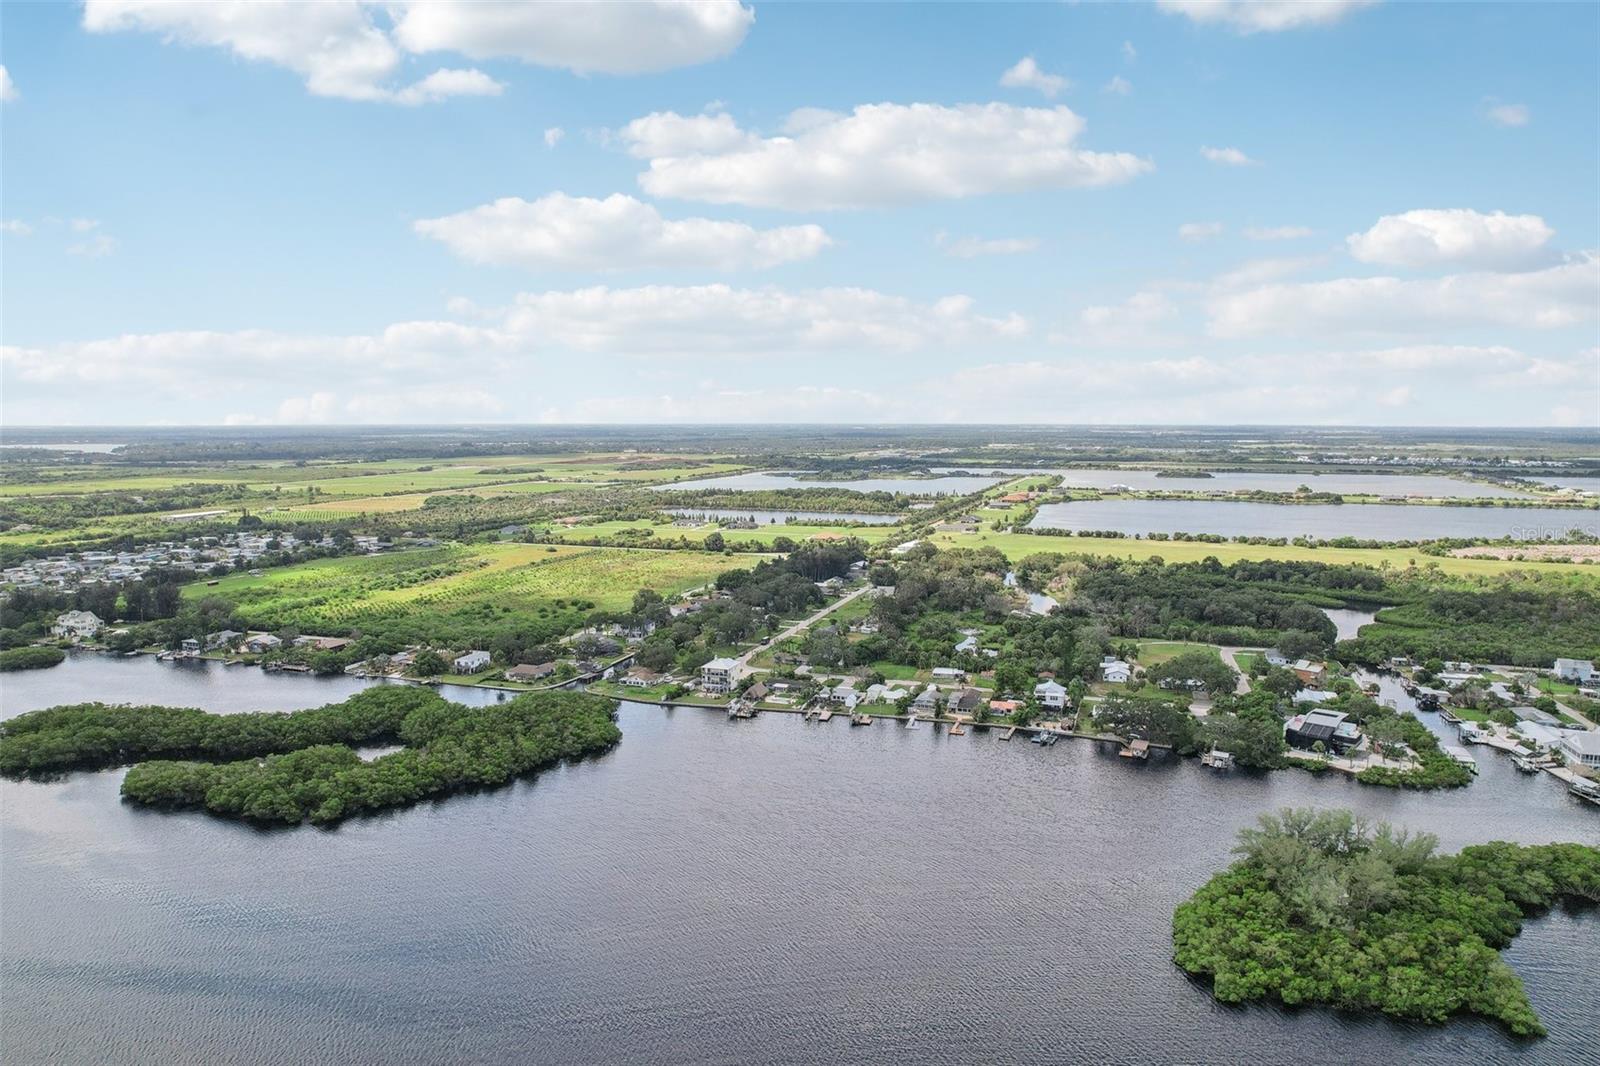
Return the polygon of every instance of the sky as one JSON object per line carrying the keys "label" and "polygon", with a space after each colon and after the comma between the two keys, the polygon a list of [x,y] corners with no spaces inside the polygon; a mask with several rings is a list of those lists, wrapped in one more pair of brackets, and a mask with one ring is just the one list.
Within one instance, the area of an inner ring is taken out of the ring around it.
{"label": "sky", "polygon": [[1316,424],[1600,427],[1600,5],[1374,2],[935,4],[168,2],[96,0],[0,4],[0,424],[723,423]]}

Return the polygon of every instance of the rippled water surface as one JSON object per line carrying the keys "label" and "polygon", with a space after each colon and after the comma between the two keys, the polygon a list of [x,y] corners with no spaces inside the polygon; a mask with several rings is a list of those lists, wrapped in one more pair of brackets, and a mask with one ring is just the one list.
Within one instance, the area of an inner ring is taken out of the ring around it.
{"label": "rippled water surface", "polygon": [[[958,739],[884,723],[864,730],[771,714],[743,723],[700,710],[623,706],[624,743],[608,755],[512,786],[322,830],[263,831],[197,816],[145,812],[118,803],[119,771],[0,786],[0,925],[3,1057],[9,1062],[1061,1063],[1066,1062],[1595,1062],[1597,915],[1557,913],[1531,922],[1508,952],[1553,1036],[1523,1043],[1475,1020],[1434,1029],[1314,1010],[1221,1007],[1170,964],[1170,910],[1225,862],[1236,829],[1280,804],[1346,805],[1439,834],[1446,849],[1489,838],[1600,841],[1600,820],[1548,778],[1526,779],[1486,751],[1483,774],[1465,793],[1410,795],[1297,773],[1213,775],[1189,761],[1132,766],[1096,744],[1068,741],[1047,749],[978,732]],[[222,709],[320,704],[353,686],[206,666],[188,673],[151,661],[80,660],[2,684],[5,715],[75,696],[143,698],[169,680],[169,701]]]}

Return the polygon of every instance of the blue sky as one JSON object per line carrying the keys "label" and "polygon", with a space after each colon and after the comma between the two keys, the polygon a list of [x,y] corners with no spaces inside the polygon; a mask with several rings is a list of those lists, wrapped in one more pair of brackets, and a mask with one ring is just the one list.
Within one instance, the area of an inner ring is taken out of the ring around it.
{"label": "blue sky", "polygon": [[162,4],[112,1],[0,6],[1,419],[10,424],[384,422],[1208,422],[1499,425],[1600,424],[1600,6],[1305,2],[1301,4],[821,5]]}

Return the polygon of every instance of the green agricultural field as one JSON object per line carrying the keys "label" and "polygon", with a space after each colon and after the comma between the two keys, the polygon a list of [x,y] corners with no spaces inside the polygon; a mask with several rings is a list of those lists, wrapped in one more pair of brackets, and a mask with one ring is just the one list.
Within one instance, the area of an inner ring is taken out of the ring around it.
{"label": "green agricultural field", "polygon": [[1361,549],[1143,540],[1125,538],[1060,537],[983,531],[971,533],[934,533],[928,539],[938,547],[994,547],[1014,561],[1039,551],[1143,559],[1159,556],[1167,562],[1194,562],[1213,556],[1225,565],[1236,561],[1268,559],[1363,565],[1400,571],[1412,566],[1422,568],[1436,565],[1442,574],[1466,577],[1493,576],[1518,571],[1529,573],[1565,573],[1600,585],[1600,566],[1549,562],[1524,562],[1490,559],[1431,556],[1412,549],[1396,548]]}
{"label": "green agricultural field", "polygon": [[702,542],[711,532],[720,532],[728,544],[742,544],[754,541],[769,544],[778,536],[786,536],[798,542],[815,537],[856,537],[869,543],[876,543],[900,531],[895,526],[864,526],[780,524],[762,525],[755,529],[720,529],[714,526],[682,527],[668,523],[656,524],[643,520],[598,522],[573,525],[552,524],[546,531],[551,538],[566,541],[586,541],[601,538],[615,538],[626,530],[649,530],[652,536],[637,543],[646,543],[650,540],[676,542],[680,537],[692,543]]}
{"label": "green agricultural field", "polygon": [[427,618],[510,620],[520,615],[547,620],[560,613],[625,609],[638,589],[648,587],[669,595],[707,583],[740,562],[712,553],[510,544],[475,546],[452,546],[375,556],[324,559],[253,575],[234,574],[211,585],[202,581],[184,588],[188,597],[217,596],[229,600],[249,623],[265,628],[293,628],[303,632],[343,632],[370,627],[374,622],[406,616],[425,626]]}

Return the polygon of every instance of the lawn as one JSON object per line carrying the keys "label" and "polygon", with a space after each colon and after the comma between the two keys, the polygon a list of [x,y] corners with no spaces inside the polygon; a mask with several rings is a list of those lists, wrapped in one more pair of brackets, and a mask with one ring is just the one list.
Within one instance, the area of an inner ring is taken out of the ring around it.
{"label": "lawn", "polygon": [[1574,574],[1600,585],[1600,567],[1581,564],[1429,556],[1412,549],[1392,548],[1360,549],[1145,540],[1128,538],[1061,537],[980,531],[972,533],[935,533],[926,538],[939,547],[995,547],[1013,561],[1038,552],[1051,552],[1145,559],[1158,556],[1167,562],[1192,562],[1215,556],[1223,565],[1242,560],[1285,560],[1364,565],[1401,571],[1412,565],[1421,568],[1436,566],[1444,574],[1469,577],[1499,575],[1515,571]]}
{"label": "lawn", "polygon": [[1139,644],[1137,656],[1138,662],[1147,667],[1160,664],[1186,652],[1197,650],[1209,651],[1215,653],[1214,645],[1188,642],[1152,641]]}

